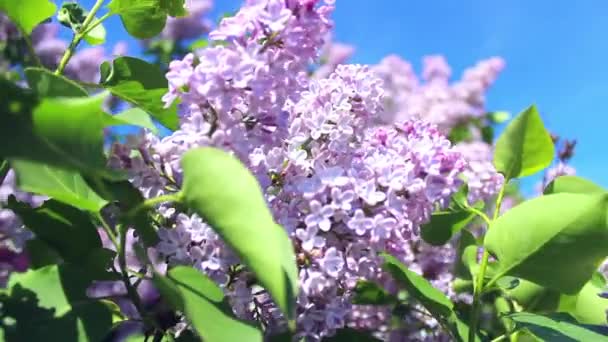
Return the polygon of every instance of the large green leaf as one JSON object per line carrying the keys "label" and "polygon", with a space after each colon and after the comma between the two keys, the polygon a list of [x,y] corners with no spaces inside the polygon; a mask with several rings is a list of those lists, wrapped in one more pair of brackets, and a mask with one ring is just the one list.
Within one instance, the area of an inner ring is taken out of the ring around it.
{"label": "large green leaf", "polygon": [[580,193],[584,194],[599,193],[604,193],[608,191],[600,186],[586,179],[580,177],[574,176],[570,176],[566,175],[555,178],[544,190],[544,195],[559,193]]}
{"label": "large green leaf", "polygon": [[470,208],[480,211],[484,208],[484,202],[480,201],[471,206],[468,202],[468,187],[465,183],[457,192],[452,195],[450,204],[447,208],[433,212],[429,221],[421,227],[421,236],[425,242],[435,246],[444,245],[455,235],[468,225],[477,215]]}
{"label": "large green leaf", "polygon": [[0,94],[6,97],[1,97],[0,120],[0,156],[10,159],[36,161],[63,168],[67,168],[106,177],[116,177],[117,172],[112,172],[106,169],[106,160],[103,149],[103,128],[106,114],[102,110],[103,101],[108,96],[106,92],[90,97],[66,97],[44,98],[39,102],[35,95],[6,81],[0,81]]}
{"label": "large green leaf", "polygon": [[527,328],[538,337],[545,341],[590,341],[597,342],[608,341],[608,336],[589,329],[595,327],[588,327],[577,324],[576,321],[567,315],[561,314],[549,316],[543,316],[525,312],[510,314],[507,317],[515,321],[518,326]]}
{"label": "large green leaf", "polygon": [[[527,201],[515,207],[496,220],[485,237],[485,246],[499,261],[497,272],[493,279],[508,275],[522,278],[567,294],[576,294],[591,277],[600,263],[608,254],[607,200],[608,196],[603,194],[595,195],[560,193],[555,195],[543,196]],[[559,265],[559,272],[556,271],[555,265]]]}
{"label": "large green leaf", "polygon": [[[64,266],[51,265],[24,273],[13,273],[8,284],[9,289],[7,293],[0,295],[0,301],[3,313],[2,332],[5,341],[41,341],[50,339],[69,342],[76,341],[100,341],[104,339],[116,321],[115,306],[105,301],[94,301],[87,298],[86,289],[90,282],[84,274],[76,268]],[[6,324],[8,319],[12,320],[11,324]]]}
{"label": "large green leaf", "polygon": [[155,134],[158,133],[158,129],[148,114],[144,111],[138,108],[131,108],[115,115],[108,116],[108,120],[107,125],[111,126],[116,125],[132,125],[137,126],[148,129]]}
{"label": "large green leaf", "polygon": [[174,130],[178,128],[179,121],[177,114],[177,104],[165,109],[161,98],[168,90],[168,83],[160,69],[156,66],[139,59],[131,57],[119,57],[113,61],[112,65],[106,61],[101,67],[101,74],[102,72],[101,84],[116,96],[121,98],[146,111],[167,128]]}
{"label": "large green leaf", "polygon": [[120,15],[122,22],[128,33],[137,38],[142,39],[152,38],[159,34],[163,29],[165,25],[167,17],[167,12],[161,5],[161,0],[112,0],[107,7],[111,13]]}
{"label": "large green leaf", "polygon": [[162,8],[163,8],[169,16],[176,17],[182,17],[187,15],[187,12],[185,7],[186,1],[187,0],[160,0],[161,9]]}
{"label": "large green leaf", "polygon": [[503,174],[507,180],[512,178],[528,176],[537,172],[549,166],[555,155],[555,149],[550,134],[545,128],[540,116],[535,106],[532,106],[516,116],[497,140],[494,155],[494,164],[497,170]]}
{"label": "large green leaf", "polygon": [[435,246],[440,246],[445,244],[456,234],[469,224],[476,216],[476,214],[462,209],[453,210],[449,208],[445,210],[434,212],[431,216],[430,221],[421,227],[421,236],[425,242]]}
{"label": "large green leaf", "polygon": [[28,84],[36,93],[38,95],[42,97],[84,97],[88,96],[87,91],[75,82],[60,75],[56,75],[47,69],[41,68],[25,68],[25,74]]}
{"label": "large green leaf", "polygon": [[258,280],[270,293],[275,301],[291,321],[295,316],[295,300],[297,293],[297,271],[293,248],[284,229],[275,223],[256,179],[235,157],[223,151],[213,148],[201,148],[187,151],[182,158],[184,177],[182,188],[184,198],[187,205],[207,221],[218,233],[237,253],[243,262],[255,272]]}
{"label": "large green leaf", "polygon": [[14,160],[11,164],[16,173],[18,186],[21,190],[29,192],[48,196],[77,208],[93,212],[97,212],[103,208],[108,202],[102,198],[90,188],[80,174],[74,171],[61,169],[47,165],[35,162]]}
{"label": "large green leaf", "polygon": [[25,34],[29,35],[36,26],[47,19],[53,16],[57,9],[56,5],[52,1],[44,0],[23,0],[19,1],[11,0],[0,0],[0,10],[6,13],[11,20],[15,23],[23,30]]}
{"label": "large green leaf", "polygon": [[549,313],[554,312],[558,309],[560,298],[560,293],[556,290],[547,288],[523,279],[519,279],[516,287],[506,290],[506,296],[515,301],[526,311],[536,313]]}
{"label": "large green leaf", "polygon": [[50,246],[40,239],[36,238],[31,238],[26,243],[25,250],[27,251],[29,262],[29,268],[33,269],[37,269],[54,264],[58,264],[62,262],[61,256]]}
{"label": "large green leaf", "polygon": [[211,342],[236,341],[263,341],[262,332],[248,323],[239,320],[233,316],[230,306],[225,300],[222,290],[210,279],[194,268],[181,266],[170,269],[166,277],[155,275],[154,282],[164,298],[177,310],[183,312],[199,335],[206,341]]}
{"label": "large green leaf", "polygon": [[92,250],[102,247],[102,243],[96,228],[88,214],[79,210],[51,199],[47,201],[41,206],[37,208],[33,208],[26,204],[17,202],[14,198],[10,198],[7,207],[19,215],[25,226],[35,234],[37,238],[43,241],[58,252],[65,261],[78,263],[84,261]]}
{"label": "large green leaf", "polygon": [[[106,30],[102,23],[99,23],[91,30],[84,37],[85,41],[91,45],[99,45],[105,43],[106,39]],[[95,18],[93,22],[94,22],[100,19],[96,18]]]}
{"label": "large green leaf", "polygon": [[[396,258],[386,253],[381,254],[384,260],[383,268],[390,273],[397,282],[407,290],[409,294],[421,304],[436,319],[449,329],[452,336],[456,341],[464,341],[468,338],[469,328],[458,316],[454,310],[454,305],[445,294],[431,285],[429,281],[416,273],[410,270]],[[479,337],[476,334],[475,341],[479,341]]]}
{"label": "large green leaf", "polygon": [[595,273],[591,280],[576,294],[572,295],[560,294],[557,290],[550,289],[522,279],[517,287],[511,290],[507,291],[507,295],[514,300],[527,312],[546,314],[546,313],[559,312],[567,313],[571,315],[579,322],[584,324],[603,325],[606,321],[606,313],[608,310],[608,299],[599,297],[598,294],[605,290],[606,282],[601,274]]}
{"label": "large green leaf", "polygon": [[449,317],[453,312],[454,305],[445,294],[431,285],[426,279],[409,269],[394,257],[388,254],[382,254],[385,262],[383,267],[392,275],[395,280],[407,290],[409,294],[417,300],[432,314],[436,317]]}
{"label": "large green leaf", "polygon": [[601,274],[596,273],[590,281],[584,286],[580,292],[575,295],[562,295],[560,299],[558,311],[570,313],[578,322],[585,324],[600,325],[605,325],[606,321],[606,314],[608,311],[608,299],[599,297],[598,294],[606,290],[606,282]]}

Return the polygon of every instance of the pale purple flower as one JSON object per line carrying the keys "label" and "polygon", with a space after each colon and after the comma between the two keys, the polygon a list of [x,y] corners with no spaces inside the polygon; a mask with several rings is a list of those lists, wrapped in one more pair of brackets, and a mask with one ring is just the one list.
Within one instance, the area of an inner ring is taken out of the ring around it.
{"label": "pale purple flower", "polygon": [[320,265],[322,270],[330,276],[334,278],[338,277],[344,266],[344,258],[342,252],[338,251],[335,247],[331,247],[326,250],[324,257],[320,261]]}
{"label": "pale purple flower", "polygon": [[285,25],[289,20],[292,16],[292,12],[285,7],[285,0],[269,0],[265,10],[261,11],[259,15],[259,21],[263,24],[268,27],[271,32],[278,32],[284,29]]}
{"label": "pale purple flower", "polygon": [[315,248],[322,248],[325,244],[325,239],[322,237],[317,235],[319,229],[315,226],[313,227],[309,227],[302,229],[298,229],[295,231],[295,235],[302,243],[302,248],[306,251],[310,251]]}
{"label": "pale purple flower", "polygon": [[354,191],[350,190],[343,191],[339,188],[332,188],[331,193],[333,201],[331,205],[336,209],[347,211],[351,210],[352,206],[351,204],[355,197]]}
{"label": "pale purple flower", "polygon": [[351,230],[355,231],[357,235],[364,235],[368,231],[373,228],[374,224],[374,220],[372,218],[366,217],[362,209],[357,209],[355,212],[353,217],[348,221],[347,225]]}
{"label": "pale purple flower", "polygon": [[304,221],[307,227],[319,227],[323,231],[329,231],[331,227],[331,222],[330,218],[334,215],[334,210],[331,206],[327,205],[323,206],[320,202],[314,200],[310,202],[310,214],[307,215]]}
{"label": "pale purple flower", "polygon": [[384,201],[386,198],[386,194],[381,191],[377,191],[376,183],[372,180],[373,181],[368,181],[363,183],[356,186],[356,191],[359,196],[368,204],[372,206]]}

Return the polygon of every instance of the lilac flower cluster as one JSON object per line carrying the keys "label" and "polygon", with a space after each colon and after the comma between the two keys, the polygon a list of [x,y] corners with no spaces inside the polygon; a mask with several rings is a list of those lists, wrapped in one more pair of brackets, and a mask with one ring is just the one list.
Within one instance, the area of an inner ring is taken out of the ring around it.
{"label": "lilac flower cluster", "polygon": [[[465,71],[460,81],[449,83],[452,72],[443,56],[426,56],[423,61],[422,78],[417,77],[411,64],[392,54],[384,59],[374,69],[384,82],[386,94],[384,106],[385,110],[381,117],[383,123],[399,122],[412,117],[435,123],[443,133],[448,134],[455,126],[468,123],[472,120],[483,120],[483,116],[486,112],[484,95],[495,80],[498,74],[504,67],[504,61],[497,57],[482,61]],[[492,146],[483,142],[481,133],[476,125],[469,125],[473,141],[460,143],[455,147],[469,162],[464,173],[470,190],[470,200],[475,201],[488,197],[497,192],[503,182],[502,176],[498,174],[492,164]]]}
{"label": "lilac flower cluster", "polygon": [[10,272],[15,271],[24,271],[29,265],[28,257],[24,250],[25,242],[31,237],[31,233],[23,225],[21,221],[13,211],[5,207],[8,200],[9,196],[14,196],[19,201],[35,206],[39,206],[45,198],[20,191],[16,187],[16,181],[14,171],[9,171],[6,176],[3,183],[0,184],[0,287],[4,286]]}
{"label": "lilac flower cluster", "polygon": [[[298,335],[311,340],[318,340],[345,326],[387,333],[390,315],[385,308],[351,305],[352,290],[359,279],[376,281],[396,290],[389,277],[382,272],[379,252],[388,251],[450,295],[452,277],[450,270],[455,255],[452,247],[432,248],[422,242],[418,235],[420,225],[426,222],[435,208],[447,205],[450,197],[462,184],[460,177],[470,166],[435,125],[407,118],[396,123],[379,126],[387,99],[382,81],[371,67],[357,65],[340,65],[349,53],[335,59],[327,76],[309,77],[309,66],[317,60],[330,28],[331,3],[318,6],[319,0],[250,0],[234,17],[224,18],[210,38],[226,42],[172,62],[167,77],[170,89],[164,99],[168,105],[179,97],[182,109],[181,128],[163,139],[147,134],[127,145],[116,145],[113,151],[112,166],[130,169],[135,184],[148,196],[177,191],[181,182],[180,156],[188,149],[199,146],[215,146],[234,152],[258,178],[277,221],[288,231],[296,249],[300,274],[301,294],[298,300]],[[160,230],[161,243],[156,248],[170,265],[181,264],[193,265],[216,281],[225,289],[235,313],[240,317],[260,321],[269,332],[282,329],[285,320],[266,292],[250,284],[251,274],[237,266],[239,261],[208,225],[195,215],[187,215],[168,205],[159,208],[166,222]],[[483,174],[477,181],[487,190],[474,196],[481,197],[495,189],[483,182],[495,176]],[[418,329],[403,334],[421,337]]]}
{"label": "lilac flower cluster", "polygon": [[472,118],[478,118],[485,114],[485,94],[497,77],[499,72],[504,68],[504,60],[495,57],[479,62],[474,66],[464,71],[462,78],[458,81],[450,84],[451,70],[443,56],[428,56],[423,59],[422,79],[418,78],[414,72],[411,64],[397,56],[391,55],[382,60],[375,69],[385,82],[387,96],[383,118],[385,122],[401,121],[411,117],[417,117],[436,124],[446,133],[457,124]]}

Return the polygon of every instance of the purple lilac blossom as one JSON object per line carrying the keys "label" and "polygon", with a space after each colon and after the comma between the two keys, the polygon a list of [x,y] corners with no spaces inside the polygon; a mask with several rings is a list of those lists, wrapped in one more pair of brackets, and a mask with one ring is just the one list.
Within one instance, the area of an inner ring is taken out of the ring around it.
{"label": "purple lilac blossom", "polygon": [[24,249],[26,241],[31,238],[32,234],[23,225],[21,221],[13,211],[4,207],[8,200],[9,196],[14,196],[17,200],[31,205],[35,207],[41,205],[45,198],[20,191],[16,187],[15,173],[11,170],[7,174],[2,184],[0,184],[0,287],[4,287],[9,275],[12,271],[24,272],[29,264],[27,254]]}
{"label": "purple lilac blossom", "polygon": [[[169,104],[180,97],[183,109],[181,129],[162,139],[145,134],[125,145],[114,145],[112,166],[129,169],[134,182],[148,197],[164,193],[172,186],[176,192],[181,180],[180,156],[188,149],[199,146],[215,146],[234,152],[259,179],[276,219],[292,237],[299,261],[301,292],[298,301],[298,336],[317,341],[343,327],[387,329],[390,315],[383,309],[354,306],[349,301],[358,279],[376,280],[396,291],[395,286],[382,270],[379,252],[389,251],[450,295],[452,248],[435,249],[423,244],[418,235],[419,226],[427,221],[436,205],[444,206],[462,183],[459,177],[468,164],[434,125],[413,120],[383,127],[375,126],[383,110],[384,94],[382,82],[369,67],[360,65],[338,65],[328,77],[311,79],[306,70],[318,57],[331,23],[328,18],[331,8],[311,0],[289,1],[250,1],[233,17],[225,18],[210,37],[228,41],[227,45],[213,47],[171,63],[167,76],[170,89],[164,100]],[[232,272],[238,260],[208,225],[195,215],[188,216],[164,205],[161,209],[174,224],[161,228],[158,251],[170,265],[183,264],[192,265],[208,275],[224,288],[236,314],[242,318],[261,321],[270,331],[281,330],[286,322],[265,291],[248,286],[249,272]]]}
{"label": "purple lilac blossom", "polygon": [[212,9],[213,1],[209,0],[195,0],[188,2],[186,7],[188,11],[188,15],[184,17],[168,17],[165,27],[159,36],[163,39],[172,40],[176,41],[200,37],[207,33],[211,30],[212,23],[204,17]]}

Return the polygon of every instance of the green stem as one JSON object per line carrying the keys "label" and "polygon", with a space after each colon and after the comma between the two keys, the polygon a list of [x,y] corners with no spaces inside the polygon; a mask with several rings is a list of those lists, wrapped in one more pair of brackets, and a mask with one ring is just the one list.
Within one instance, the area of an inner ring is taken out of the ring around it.
{"label": "green stem", "polygon": [[[481,301],[484,288],[484,281],[489,259],[489,252],[484,248],[479,270],[479,271],[475,280],[473,304],[470,326],[469,327],[469,342],[475,342],[476,332],[481,311]],[[493,217],[491,221],[486,216],[487,230],[489,230],[492,222],[498,218],[500,211],[501,204],[503,199],[507,181],[505,180],[501,188],[497,197]]]}
{"label": "green stem", "polygon": [[491,222],[491,221],[487,215],[481,211],[473,207],[467,206],[467,210],[473,213],[474,213],[483,219],[485,223],[489,226]]}
{"label": "green stem", "polygon": [[146,323],[152,326],[158,331],[162,331],[154,319],[150,317],[146,312],[140,297],[134,285],[130,282],[129,271],[126,264],[126,238],[128,230],[126,227],[120,227],[120,244],[118,250],[118,260],[123,282],[125,285],[127,291],[127,295],[134,305],[142,320]]}
{"label": "green stem", "polygon": [[490,341],[491,342],[499,342],[507,338],[507,336],[508,335],[505,334],[501,335]]}
{"label": "green stem", "polygon": [[119,245],[117,238],[115,234],[112,230],[111,228],[104,219],[100,213],[96,214],[98,220],[100,221],[104,230],[115,247],[118,251]]}
{"label": "green stem", "polygon": [[0,185],[2,185],[6,176],[8,173],[10,169],[10,166],[8,161],[6,160],[1,160],[0,163]]}
{"label": "green stem", "polygon": [[180,192],[174,193],[160,196],[153,198],[147,200],[130,210],[127,215],[132,217],[140,211],[148,208],[152,208],[157,205],[166,202],[177,202],[181,201],[182,194]]}
{"label": "green stem", "polygon": [[26,44],[29,54],[33,61],[35,66],[42,67],[42,64],[39,58],[34,49],[33,44],[29,35],[25,34],[23,34],[24,40]]}
{"label": "green stem", "polygon": [[80,33],[83,37],[87,35],[89,33],[95,28],[102,23],[111,16],[114,14],[111,12],[109,12],[105,14],[104,15],[94,22],[88,27]]}
{"label": "green stem", "polygon": [[77,47],[81,41],[85,36],[82,32],[87,32],[88,27],[94,19],[96,14],[99,10],[103,4],[104,0],[97,0],[93,7],[83,22],[81,32],[75,33],[73,38],[68,48],[65,52],[63,56],[55,73],[57,75],[62,74],[64,70],[75,51]]}

